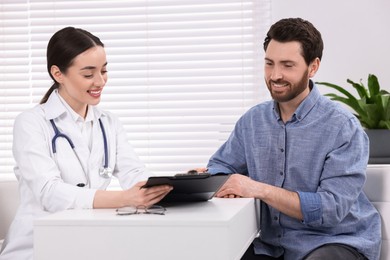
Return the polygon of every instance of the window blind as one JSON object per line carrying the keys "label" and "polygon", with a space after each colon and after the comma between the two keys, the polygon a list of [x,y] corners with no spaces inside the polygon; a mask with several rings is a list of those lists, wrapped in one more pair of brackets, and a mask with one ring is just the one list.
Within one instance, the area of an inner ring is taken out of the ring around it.
{"label": "window blind", "polygon": [[209,158],[228,137],[236,121],[247,109],[270,97],[263,83],[263,56],[262,43],[270,22],[270,0],[171,0],[86,1],[2,0],[0,4],[0,107],[1,143],[0,174],[11,174],[14,163],[12,156],[12,129],[15,115],[37,104],[52,83],[46,70],[46,46],[53,33],[67,25],[86,29],[100,38],[105,45],[108,64],[108,81],[103,93],[100,106],[118,115],[128,134],[129,140],[136,152],[149,169],[157,174],[166,174],[185,171],[195,167],[205,166]]}

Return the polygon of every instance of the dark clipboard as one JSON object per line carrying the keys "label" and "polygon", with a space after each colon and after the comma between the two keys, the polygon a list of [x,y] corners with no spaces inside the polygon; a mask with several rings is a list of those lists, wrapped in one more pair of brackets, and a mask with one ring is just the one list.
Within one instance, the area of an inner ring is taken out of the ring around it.
{"label": "dark clipboard", "polygon": [[178,174],[174,176],[157,176],[149,177],[148,181],[142,188],[146,188],[159,185],[170,185],[174,188],[166,195],[161,202],[193,202],[206,201],[211,199],[220,188],[226,181],[230,175],[226,174],[219,174],[213,175],[206,173],[200,174]]}

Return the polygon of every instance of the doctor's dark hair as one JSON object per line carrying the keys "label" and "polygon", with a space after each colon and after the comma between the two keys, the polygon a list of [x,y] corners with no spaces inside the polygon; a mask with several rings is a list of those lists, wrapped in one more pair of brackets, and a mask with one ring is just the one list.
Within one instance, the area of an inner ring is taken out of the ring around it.
{"label": "doctor's dark hair", "polygon": [[73,63],[74,58],[85,51],[91,48],[96,46],[100,46],[104,47],[104,45],[99,38],[87,31],[79,28],[69,27],[65,27],[54,34],[49,41],[46,54],[47,58],[47,69],[50,76],[53,79],[54,83],[41,100],[40,104],[46,103],[49,97],[53,91],[59,87],[59,83],[55,80],[51,73],[51,68],[54,64],[59,68],[62,73],[66,74],[67,70]]}
{"label": "doctor's dark hair", "polygon": [[304,20],[300,18],[287,18],[279,21],[272,25],[268,32],[263,44],[264,49],[266,52],[269,42],[272,40],[283,43],[295,41],[299,42],[301,45],[302,53],[301,53],[307,65],[309,65],[312,61],[318,57],[321,61],[324,46],[322,38],[320,32],[308,21]]}

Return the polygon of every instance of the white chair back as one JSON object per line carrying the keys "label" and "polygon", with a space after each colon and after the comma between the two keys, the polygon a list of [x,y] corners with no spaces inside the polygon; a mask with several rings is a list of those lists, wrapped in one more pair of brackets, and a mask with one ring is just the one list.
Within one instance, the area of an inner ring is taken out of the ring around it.
{"label": "white chair back", "polygon": [[382,222],[382,239],[381,260],[386,260],[390,259],[390,165],[369,165],[367,169],[367,180],[365,185],[364,190],[367,196],[377,209],[381,216]]}
{"label": "white chair back", "polygon": [[8,177],[0,177],[0,248],[5,237],[7,233],[9,227],[15,215],[17,208],[19,205],[19,200],[18,183],[16,178]]}

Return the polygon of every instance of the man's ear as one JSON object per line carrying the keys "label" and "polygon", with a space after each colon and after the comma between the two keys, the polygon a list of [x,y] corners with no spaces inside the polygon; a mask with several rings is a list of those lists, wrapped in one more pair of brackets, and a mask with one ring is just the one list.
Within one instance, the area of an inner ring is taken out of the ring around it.
{"label": "man's ear", "polygon": [[62,82],[63,84],[63,74],[59,68],[58,66],[54,65],[52,65],[50,71],[50,72],[52,76],[55,80],[57,82],[61,84]]}
{"label": "man's ear", "polygon": [[309,76],[310,78],[314,77],[314,76],[318,70],[320,65],[320,60],[318,57],[312,61],[309,66]]}

